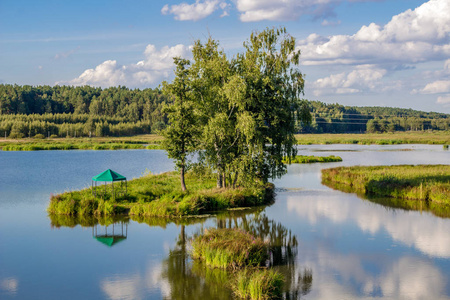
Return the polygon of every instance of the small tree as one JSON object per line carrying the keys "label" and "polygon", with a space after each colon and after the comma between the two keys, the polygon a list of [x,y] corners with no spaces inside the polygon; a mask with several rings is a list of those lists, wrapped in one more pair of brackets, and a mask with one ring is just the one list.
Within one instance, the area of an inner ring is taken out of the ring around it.
{"label": "small tree", "polygon": [[198,130],[196,124],[196,118],[194,112],[194,106],[191,97],[191,88],[189,78],[189,72],[187,67],[191,63],[187,60],[178,57],[173,59],[176,66],[175,77],[172,83],[163,82],[163,93],[173,97],[173,102],[164,108],[164,112],[168,114],[169,124],[162,133],[165,138],[163,145],[168,154],[168,157],[174,159],[176,166],[180,171],[181,187],[182,191],[186,191],[185,177],[185,173],[188,167],[188,155],[196,150]]}

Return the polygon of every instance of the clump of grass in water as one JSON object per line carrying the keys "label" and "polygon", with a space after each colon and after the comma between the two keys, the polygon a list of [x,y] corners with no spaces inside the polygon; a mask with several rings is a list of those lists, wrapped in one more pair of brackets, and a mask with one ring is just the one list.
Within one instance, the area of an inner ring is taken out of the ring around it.
{"label": "clump of grass in water", "polygon": [[231,284],[233,292],[238,298],[256,300],[271,299],[280,297],[284,280],[283,276],[278,272],[268,269],[254,269],[256,270],[246,269],[237,273],[235,279]]}
{"label": "clump of grass in water", "polygon": [[[307,163],[314,163],[321,162],[319,163],[326,162],[341,162],[342,158],[338,156],[330,155],[332,156],[312,156],[298,155],[291,159],[291,163],[296,163],[300,164]],[[287,159],[283,159],[284,164],[285,163],[289,163]]]}
{"label": "clump of grass in water", "polygon": [[209,266],[214,268],[233,269],[237,269],[246,266],[251,266],[256,267],[261,265],[268,259],[268,246],[263,240],[254,237],[250,234],[238,229],[209,229],[202,235],[196,237],[192,242],[192,256],[196,259],[201,259]]}
{"label": "clump of grass in water", "polygon": [[264,268],[257,268],[265,263],[268,258],[268,244],[261,239],[253,236],[239,229],[228,229],[213,229],[205,230],[205,233],[194,238],[192,242],[192,256],[196,259],[204,261],[207,266],[214,268],[219,268],[235,272],[233,275],[236,279],[232,282],[230,286],[234,293],[238,298],[256,300],[269,299],[280,297],[284,280],[282,275],[275,271]]}

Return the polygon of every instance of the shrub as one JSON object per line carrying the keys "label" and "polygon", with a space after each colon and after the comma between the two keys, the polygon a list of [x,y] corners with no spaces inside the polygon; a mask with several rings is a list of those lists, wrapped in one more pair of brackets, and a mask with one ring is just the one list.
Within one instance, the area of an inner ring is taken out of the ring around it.
{"label": "shrub", "polygon": [[46,137],[42,134],[37,134],[32,138],[39,139],[43,139]]}

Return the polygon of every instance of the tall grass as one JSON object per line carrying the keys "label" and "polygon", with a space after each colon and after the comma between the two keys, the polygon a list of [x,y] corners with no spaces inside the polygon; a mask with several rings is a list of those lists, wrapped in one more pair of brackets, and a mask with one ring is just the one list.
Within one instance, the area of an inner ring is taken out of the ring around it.
{"label": "tall grass", "polygon": [[406,199],[412,199],[428,201],[439,204],[450,205],[450,165],[401,165],[397,166],[365,166],[343,167],[322,170],[322,182],[332,187],[341,184],[348,186],[351,191],[368,194]]}
{"label": "tall grass", "polygon": [[47,209],[48,213],[72,215],[81,214],[102,215],[127,214],[141,216],[178,217],[231,208],[262,205],[273,201],[273,185],[269,183],[265,186],[230,189],[215,189],[215,180],[212,176],[200,177],[190,172],[186,176],[186,183],[189,189],[187,192],[182,192],[180,187],[179,172],[170,172],[156,175],[152,174],[128,181],[127,194],[119,193],[121,184],[114,183],[115,191],[113,195],[111,185],[97,187],[97,197],[93,195],[91,188],[51,196],[50,202]]}
{"label": "tall grass", "polygon": [[311,144],[357,144],[368,145],[372,144],[383,145],[408,144],[450,144],[450,131],[410,131],[408,132],[381,133],[349,134],[299,134],[295,136],[298,144],[308,145]]}
{"label": "tall grass", "polygon": [[[290,163],[300,164],[311,163],[316,163],[335,162],[341,162],[342,158],[338,156],[330,155],[332,156],[312,156],[298,155],[291,159]],[[282,159],[284,163],[288,163],[290,162],[286,159]]]}
{"label": "tall grass", "polygon": [[279,298],[281,297],[284,280],[283,276],[279,273],[270,269],[245,269],[237,273],[235,278],[232,282],[232,290],[237,297],[241,299],[261,300]]}
{"label": "tall grass", "polygon": [[207,229],[205,233],[194,238],[192,242],[192,255],[194,259],[199,259],[204,261],[206,265],[214,268],[231,269],[238,269],[247,266],[252,266],[254,267],[262,265],[268,258],[268,246],[263,240],[256,238],[248,233],[238,229]]}

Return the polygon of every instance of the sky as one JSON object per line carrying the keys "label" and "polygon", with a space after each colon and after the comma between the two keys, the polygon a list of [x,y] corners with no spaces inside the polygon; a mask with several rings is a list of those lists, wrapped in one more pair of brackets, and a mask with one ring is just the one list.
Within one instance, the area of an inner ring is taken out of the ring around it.
{"label": "sky", "polygon": [[87,85],[105,87],[121,85],[131,88],[156,88],[164,81],[173,80],[173,56],[191,58],[190,47],[197,39],[204,41],[210,36],[218,41],[229,58],[243,51],[242,45],[252,32],[274,27],[284,27],[296,39],[297,47],[302,53],[299,68],[306,78],[304,99],[355,106],[384,106],[450,113],[450,0],[184,0],[79,0],[75,1],[53,0],[0,0],[0,83],[26,85]]}

